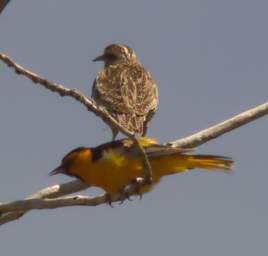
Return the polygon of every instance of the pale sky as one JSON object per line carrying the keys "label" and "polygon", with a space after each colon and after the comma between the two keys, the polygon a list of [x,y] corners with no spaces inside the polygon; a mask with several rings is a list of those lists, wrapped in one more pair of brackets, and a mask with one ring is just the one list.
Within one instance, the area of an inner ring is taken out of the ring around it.
{"label": "pale sky", "polygon": [[[160,106],[147,134],[164,143],[193,133],[230,117],[249,108],[267,101],[268,89],[268,50],[267,17],[268,2],[259,0],[182,0],[178,1],[106,0],[79,1],[61,0],[54,1],[12,0],[0,17],[0,51],[9,55],[17,62],[51,80],[82,91],[89,97],[95,74],[103,65],[91,61],[110,43],[125,43],[132,47],[141,61],[151,72],[159,87],[160,95]],[[32,211],[19,220],[0,227],[1,255],[97,255],[126,255],[130,256],[145,255],[221,256],[232,255],[241,256],[264,255],[268,254],[268,206],[266,202],[268,193],[267,144],[268,117],[265,117],[201,146],[197,152],[231,156],[236,162],[233,174],[210,172],[199,170],[167,177],[150,193],[143,197],[114,208],[104,205],[96,207],[73,207],[54,210],[40,210]],[[0,200],[5,201],[21,199],[30,194],[49,185],[70,181],[70,177],[60,176],[49,177],[48,174],[68,151],[79,146],[94,146],[107,141],[112,137],[110,131],[103,122],[72,99],[64,98],[33,84],[0,63],[0,115],[1,119],[0,132]],[[92,194],[90,189],[83,194]]]}

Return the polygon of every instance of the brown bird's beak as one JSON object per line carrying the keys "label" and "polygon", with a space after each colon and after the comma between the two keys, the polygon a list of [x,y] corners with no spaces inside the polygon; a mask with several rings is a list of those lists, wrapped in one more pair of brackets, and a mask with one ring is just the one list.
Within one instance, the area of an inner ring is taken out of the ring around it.
{"label": "brown bird's beak", "polygon": [[103,54],[99,56],[92,60],[95,62],[98,61],[103,61],[105,58],[104,54]]}
{"label": "brown bird's beak", "polygon": [[61,166],[58,167],[49,173],[49,176],[52,176],[60,173],[64,173],[65,171],[63,167]]}

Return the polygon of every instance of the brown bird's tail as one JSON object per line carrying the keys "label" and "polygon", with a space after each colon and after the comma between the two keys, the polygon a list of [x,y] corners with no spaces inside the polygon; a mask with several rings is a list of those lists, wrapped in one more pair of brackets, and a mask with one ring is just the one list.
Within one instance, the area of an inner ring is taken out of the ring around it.
{"label": "brown bird's tail", "polygon": [[122,113],[124,114],[119,114],[116,116],[115,117],[120,124],[130,131],[141,135],[144,133],[146,117],[144,116],[139,116],[134,113],[135,114],[127,113]]}

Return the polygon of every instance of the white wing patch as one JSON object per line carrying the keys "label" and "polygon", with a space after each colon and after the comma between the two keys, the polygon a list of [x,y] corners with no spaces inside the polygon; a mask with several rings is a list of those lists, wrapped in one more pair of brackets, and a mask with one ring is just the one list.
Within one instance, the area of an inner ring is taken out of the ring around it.
{"label": "white wing patch", "polygon": [[102,157],[102,161],[106,161],[110,163],[112,168],[112,166],[116,167],[120,167],[124,165],[126,160],[125,156],[124,156],[121,154],[112,149],[109,149],[104,151]]}

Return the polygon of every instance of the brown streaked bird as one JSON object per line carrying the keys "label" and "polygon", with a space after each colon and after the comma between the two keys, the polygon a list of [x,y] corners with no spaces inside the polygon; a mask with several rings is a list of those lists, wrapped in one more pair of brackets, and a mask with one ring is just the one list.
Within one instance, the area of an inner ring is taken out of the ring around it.
{"label": "brown streaked bird", "polygon": [[[94,61],[104,61],[104,69],[98,72],[92,88],[92,96],[98,106],[106,109],[109,114],[113,117],[125,128],[134,133],[144,136],[147,133],[148,123],[152,118],[157,108],[158,102],[158,93],[157,86],[150,73],[141,65],[134,52],[129,46],[121,44],[111,44],[105,48],[103,54],[93,60]],[[114,141],[119,131],[117,128],[108,123],[112,131],[112,138]]]}

